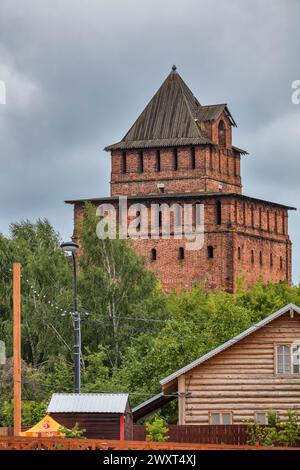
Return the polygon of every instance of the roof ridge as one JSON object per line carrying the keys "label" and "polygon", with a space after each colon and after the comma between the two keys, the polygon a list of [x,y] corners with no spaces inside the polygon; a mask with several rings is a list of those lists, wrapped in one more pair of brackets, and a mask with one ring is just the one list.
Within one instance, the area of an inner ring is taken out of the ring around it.
{"label": "roof ridge", "polygon": [[227,103],[218,103],[214,104],[206,104],[202,105],[202,104],[199,106],[204,107],[208,107],[223,106],[227,106]]}

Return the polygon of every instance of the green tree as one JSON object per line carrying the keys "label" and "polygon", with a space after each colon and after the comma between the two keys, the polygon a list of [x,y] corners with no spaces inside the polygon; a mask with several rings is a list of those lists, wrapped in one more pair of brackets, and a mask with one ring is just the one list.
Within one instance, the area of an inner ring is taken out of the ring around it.
{"label": "green tree", "polygon": [[[97,223],[101,220],[96,216],[95,209],[91,204],[86,203],[83,220],[79,232],[82,249],[82,254],[80,258],[80,269],[79,290],[82,304],[88,311],[93,313],[93,320],[86,323],[86,333],[83,333],[83,338],[89,338],[89,348],[94,351],[100,344],[106,347],[110,366],[116,369],[120,364],[122,355],[130,343],[131,338],[138,334],[141,325],[138,319],[155,315],[159,319],[163,313],[164,297],[158,285],[154,274],[145,268],[143,260],[135,254],[129,242],[121,239],[99,239],[96,232]],[[149,325],[149,331],[155,331],[155,325]]]}
{"label": "green tree", "polygon": [[[22,420],[22,425],[33,425],[37,423],[45,416],[46,412],[47,405],[47,401],[22,400],[21,408]],[[1,402],[0,405],[0,426],[13,426],[13,417],[14,407],[13,400]]]}
{"label": "green tree", "polygon": [[243,331],[251,325],[252,312],[246,308],[234,302],[233,296],[222,291],[216,291],[209,294],[200,287],[195,286],[189,293],[183,291],[178,294],[174,293],[168,298],[166,307],[168,318],[162,321],[160,329],[156,334],[143,333],[132,341],[132,345],[127,349],[121,366],[114,376],[115,383],[127,384],[128,390],[135,390],[141,393],[157,393],[160,389],[159,382],[162,378],[198,358],[217,346]]}
{"label": "green tree", "polygon": [[0,311],[1,315],[0,332],[0,337],[5,338],[8,356],[12,354],[12,275],[11,270],[13,262],[21,262],[22,268],[22,356],[26,363],[30,363],[35,367],[64,350],[65,354],[70,354],[72,350],[70,344],[72,326],[69,317],[62,322],[61,309],[70,309],[72,294],[71,273],[68,262],[60,248],[60,239],[47,220],[38,220],[35,224],[28,221],[10,224],[10,238],[0,237],[0,270],[2,274],[0,284]]}

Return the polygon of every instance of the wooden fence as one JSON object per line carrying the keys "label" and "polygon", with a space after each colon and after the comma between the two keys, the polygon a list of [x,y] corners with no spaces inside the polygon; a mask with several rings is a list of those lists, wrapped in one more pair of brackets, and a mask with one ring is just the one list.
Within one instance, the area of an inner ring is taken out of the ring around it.
{"label": "wooden fence", "polygon": [[[246,445],[247,443],[248,425],[169,425],[169,440],[173,442],[198,443],[207,444],[218,444],[241,445]],[[142,441],[146,439],[146,430],[144,425],[134,425],[133,439],[137,441]]]}
{"label": "wooden fence", "polygon": [[280,447],[272,448],[268,448],[257,446],[218,445],[208,444],[182,443],[167,442],[163,443],[156,442],[136,441],[119,441],[88,439],[52,438],[50,437],[43,438],[21,437],[0,437],[0,451],[11,450],[100,450],[187,450],[252,450],[256,451],[271,450],[300,450],[295,448],[284,448]]}
{"label": "wooden fence", "polygon": [[0,427],[0,437],[8,436],[12,436],[13,434],[13,429],[9,427]]}

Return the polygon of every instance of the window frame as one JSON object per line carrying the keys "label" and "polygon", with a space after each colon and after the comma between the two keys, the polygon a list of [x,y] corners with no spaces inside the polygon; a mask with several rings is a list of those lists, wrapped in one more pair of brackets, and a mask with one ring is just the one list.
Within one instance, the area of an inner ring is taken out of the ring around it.
{"label": "window frame", "polygon": [[[300,344],[298,343],[284,342],[276,342],[278,343],[274,343],[274,371],[275,375],[284,376],[299,376],[300,378],[300,364],[297,366],[299,366],[299,370],[298,372],[294,372],[294,354],[293,350],[296,346],[297,347],[299,351],[299,357],[300,355]],[[284,372],[278,372],[278,347],[280,346],[288,346],[290,350],[290,371],[286,373]]]}
{"label": "window frame", "polygon": [[[233,412],[230,410],[214,410],[209,412],[209,424],[214,426],[223,425],[225,425],[225,424],[223,424],[223,415],[225,414],[229,414],[230,416],[230,423],[225,426],[229,426],[233,424]],[[215,414],[219,414],[220,416],[220,424],[213,424],[212,421],[212,415],[214,415]]]}
{"label": "window frame", "polygon": [[[254,419],[257,424],[262,425],[267,425],[268,423],[268,419],[267,412],[263,411],[255,411],[254,414]],[[258,419],[257,420],[257,415],[264,415],[264,423],[260,423]]]}

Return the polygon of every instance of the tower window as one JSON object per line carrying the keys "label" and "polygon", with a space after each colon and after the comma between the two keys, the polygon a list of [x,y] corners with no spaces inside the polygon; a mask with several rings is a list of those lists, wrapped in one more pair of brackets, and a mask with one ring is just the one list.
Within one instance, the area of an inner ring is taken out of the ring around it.
{"label": "tower window", "polygon": [[244,201],[243,206],[243,225],[246,225],[246,205]]}
{"label": "tower window", "polygon": [[177,171],[178,169],[178,152],[177,148],[174,148],[173,152],[174,164],[174,170]]}
{"label": "tower window", "polygon": [[251,226],[254,227],[254,207],[255,206],[251,205]]}
{"label": "tower window", "polygon": [[267,230],[270,231],[270,214],[268,209],[267,212]]}
{"label": "tower window", "polygon": [[195,148],[193,145],[191,148],[191,168],[194,169],[196,168],[196,161]]}
{"label": "tower window", "polygon": [[151,259],[152,261],[156,261],[157,259],[157,250],[154,248],[152,248],[151,251]]}
{"label": "tower window", "polygon": [[157,150],[156,153],[156,168],[157,172],[160,172],[161,170],[161,161],[160,150]]}
{"label": "tower window", "polygon": [[221,201],[216,201],[216,223],[217,225],[221,225],[222,221],[222,210]]}
{"label": "tower window", "polygon": [[226,130],[225,125],[223,120],[221,120],[218,127],[218,136],[219,146],[222,147],[226,147]]}
{"label": "tower window", "polygon": [[283,210],[282,215],[282,233],[285,234],[285,214]]}
{"label": "tower window", "polygon": [[251,263],[254,264],[254,252],[255,251],[251,250]]}
{"label": "tower window", "polygon": [[127,156],[126,152],[122,152],[121,169],[121,171],[124,175],[127,171]]}
{"label": "tower window", "polygon": [[270,253],[270,267],[273,267],[273,255],[274,254]]}
{"label": "tower window", "polygon": [[238,260],[242,259],[241,258],[241,249],[242,248],[238,247]]}
{"label": "tower window", "polygon": [[213,246],[209,245],[207,248],[207,254],[209,259],[213,259],[214,257],[214,250]]}
{"label": "tower window", "polygon": [[281,255],[280,257],[280,270],[284,269],[283,268],[283,259]]}
{"label": "tower window", "polygon": [[260,206],[259,211],[259,226],[261,229],[262,225],[262,209]]}
{"label": "tower window", "polygon": [[158,222],[159,224],[159,228],[163,227],[162,226],[162,213],[160,209],[158,216],[159,220]]}
{"label": "tower window", "polygon": [[277,212],[275,212],[274,217],[274,230],[276,234],[278,231],[278,223]]}
{"label": "tower window", "polygon": [[138,220],[136,227],[136,231],[139,232],[141,231],[141,224],[140,220],[141,216],[141,212],[139,209],[136,213],[136,218],[139,218],[139,222]]}
{"label": "tower window", "polygon": [[185,252],[183,247],[180,247],[179,250],[179,259],[182,260],[185,258]]}
{"label": "tower window", "polygon": [[237,200],[235,200],[234,207],[235,219],[235,223],[239,222],[238,221],[238,204]]}
{"label": "tower window", "polygon": [[139,152],[139,164],[138,162],[139,169],[139,173],[143,173],[144,171],[144,163],[143,152]]}
{"label": "tower window", "polygon": [[263,263],[263,256],[261,251],[260,250],[259,257],[260,265],[264,264]]}

